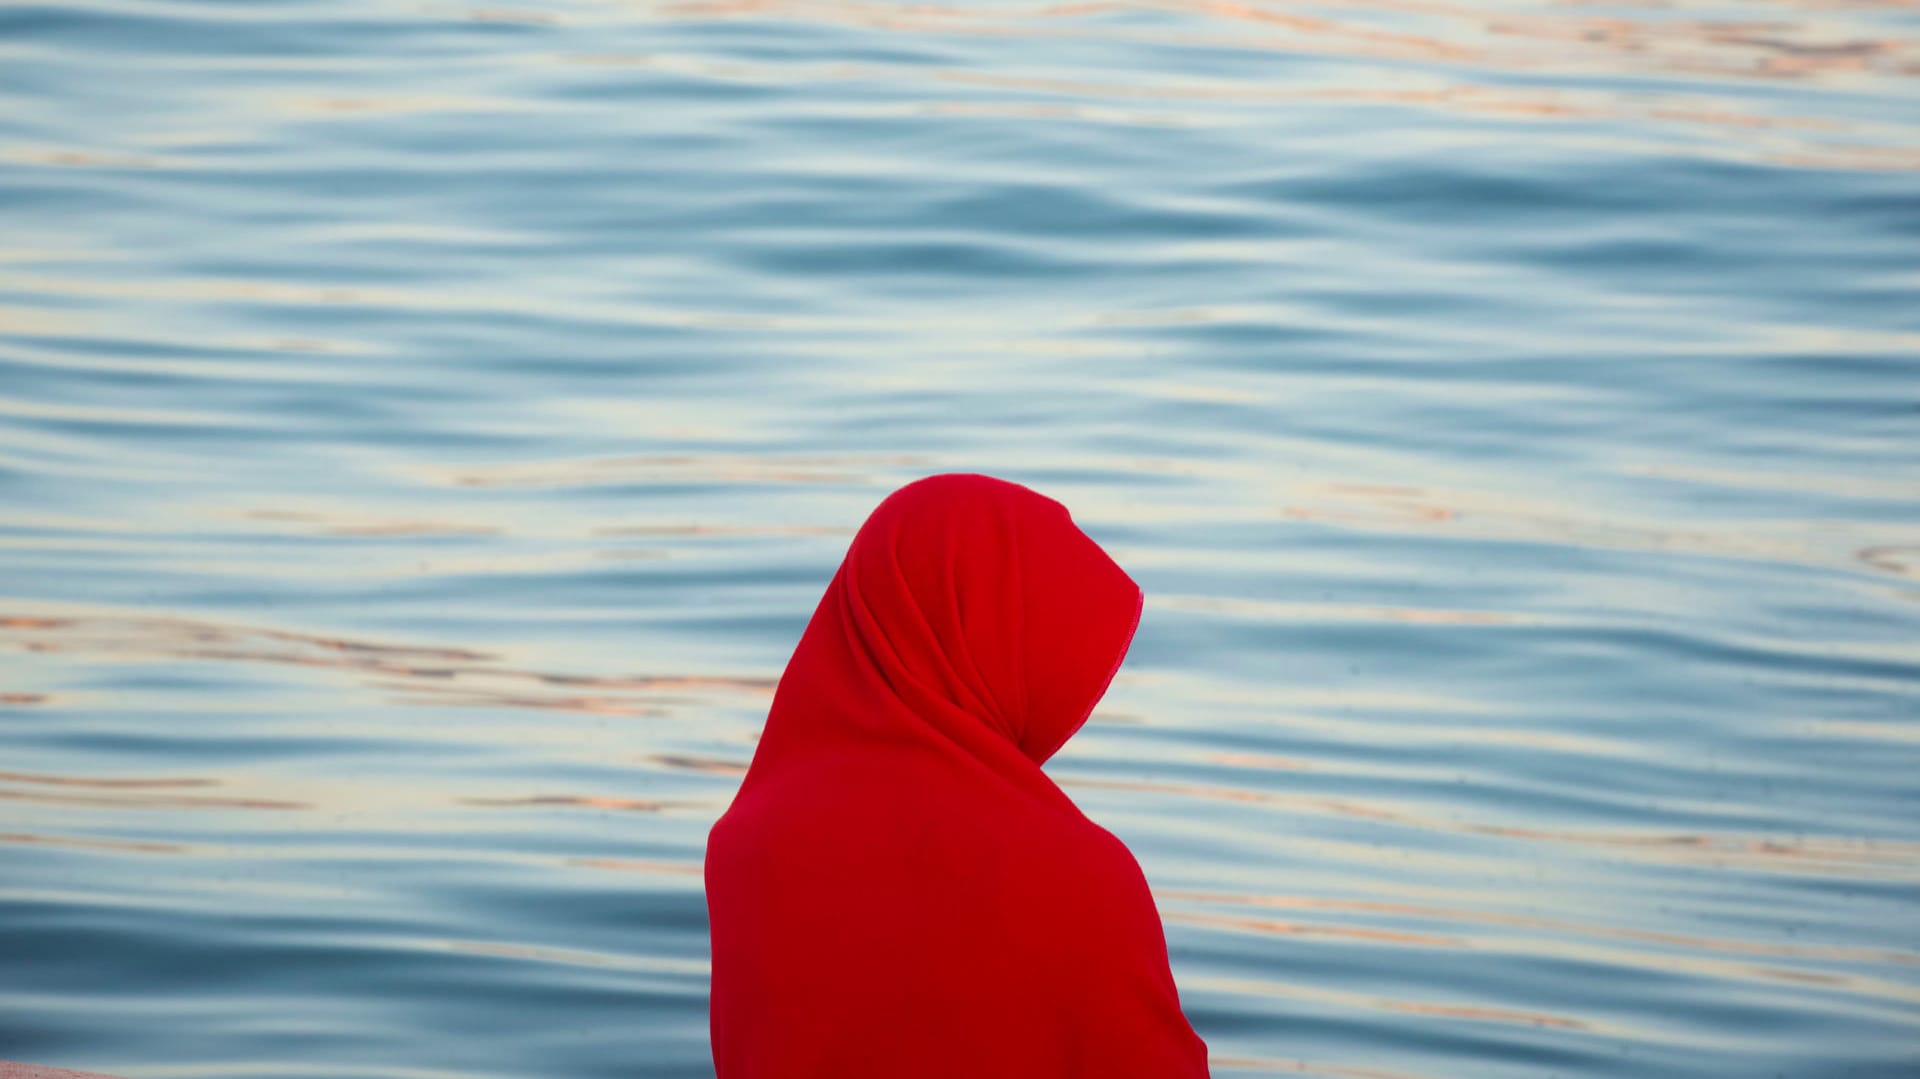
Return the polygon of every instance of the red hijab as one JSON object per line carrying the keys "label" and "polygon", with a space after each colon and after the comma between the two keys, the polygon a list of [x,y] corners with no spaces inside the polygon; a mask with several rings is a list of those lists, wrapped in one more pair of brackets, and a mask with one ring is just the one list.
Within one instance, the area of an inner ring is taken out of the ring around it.
{"label": "red hijab", "polygon": [[1072,521],[1065,505],[1016,483],[972,473],[927,476],[883,499],[856,535],[786,666],[743,786],[710,834],[704,870],[712,940],[711,1040],[719,1079],[1187,1079],[1207,1076],[1206,1047],[1181,1012],[1159,916],[1138,863],[1119,838],[1087,819],[1040,767],[1087,719],[1129,649],[1144,599],[1139,586]]}

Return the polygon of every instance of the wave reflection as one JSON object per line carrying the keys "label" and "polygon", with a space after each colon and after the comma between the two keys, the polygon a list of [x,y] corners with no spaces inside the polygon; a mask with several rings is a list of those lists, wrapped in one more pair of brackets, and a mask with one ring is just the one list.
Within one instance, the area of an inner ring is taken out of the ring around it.
{"label": "wave reflection", "polygon": [[[682,20],[782,19],[916,35],[954,35],[1108,42],[1117,47],[1153,44],[1198,49],[1263,49],[1364,65],[1340,86],[1299,87],[1260,79],[1208,82],[1186,79],[1099,83],[1060,77],[936,69],[936,80],[1044,95],[1051,102],[959,101],[944,104],[945,113],[1178,122],[1177,113],[1160,117],[1111,109],[1109,118],[1065,98],[1276,104],[1312,100],[1411,106],[1472,115],[1585,124],[1601,121],[1643,130],[1675,125],[1710,137],[1692,145],[1667,145],[1663,150],[1733,156],[1807,168],[1920,170],[1912,125],[1762,111],[1728,104],[1723,95],[1750,81],[1845,83],[1857,80],[1905,80],[1920,75],[1920,36],[1890,34],[1872,5],[1770,4],[1765,19],[1731,5],[1689,16],[1658,5],[1594,16],[1576,4],[1525,12],[1414,0],[1348,0],[1315,6],[1311,15],[1291,5],[1214,0],[1177,4],[1046,5],[1026,8],[880,4],[807,0],[719,0],[670,6],[658,14]],[[1644,82],[1646,89],[1596,90],[1463,82],[1457,72],[1504,72],[1576,80],[1604,74]],[[811,66],[787,78],[926,78],[913,68],[848,63],[835,70]],[[705,77],[763,81],[783,78],[777,65],[703,65]],[[1183,17],[1151,30],[1129,29],[1127,15],[1151,17],[1158,12]],[[1429,86],[1381,87],[1380,67]],[[1197,110],[1188,117],[1197,124],[1219,121]],[[1668,84],[1676,76],[1696,84],[1677,91]],[[1229,25],[1227,35],[1203,28],[1207,22]],[[575,62],[618,60],[579,56]]]}
{"label": "wave reflection", "polygon": [[[405,645],[186,619],[81,615],[53,617],[0,614],[0,646],[28,652],[126,660],[180,659],[332,669],[359,675],[369,684],[396,691],[396,700],[426,704],[562,710],[594,714],[654,717],[672,714],[674,706],[705,695],[771,697],[777,677],[704,675],[606,676],[537,671],[505,665],[496,654],[465,648]],[[27,695],[20,703],[47,703],[38,695]]]}

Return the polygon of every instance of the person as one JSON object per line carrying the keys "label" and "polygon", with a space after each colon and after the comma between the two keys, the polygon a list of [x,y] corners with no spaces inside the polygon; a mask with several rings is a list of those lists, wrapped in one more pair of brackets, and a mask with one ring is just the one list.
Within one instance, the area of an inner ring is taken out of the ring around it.
{"label": "person", "polygon": [[1137,860],[1119,838],[1086,817],[1040,768],[1085,722],[1128,651],[1143,607],[1142,589],[1074,523],[1065,505],[1022,485],[976,472],[918,478],[886,496],[857,532],[785,667],[742,786],[709,835],[704,869],[711,938],[710,1038],[718,1079],[1189,1079],[1208,1076],[1207,1047],[1182,1012],[1158,913]]}

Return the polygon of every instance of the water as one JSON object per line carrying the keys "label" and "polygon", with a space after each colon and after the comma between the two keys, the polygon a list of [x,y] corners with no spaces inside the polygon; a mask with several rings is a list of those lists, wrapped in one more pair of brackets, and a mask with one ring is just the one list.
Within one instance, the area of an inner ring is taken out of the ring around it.
{"label": "water", "polygon": [[135,1077],[708,1076],[702,841],[748,758],[775,679],[854,528],[889,489],[937,470],[987,470],[1059,496],[1149,593],[1135,649],[1094,721],[1048,767],[1077,802],[1134,846],[1160,899],[1182,997],[1221,1074],[1350,1078],[1912,1076],[1920,1067],[1920,18],[1910,2],[1103,4],[49,1],[0,7],[0,1056]]}

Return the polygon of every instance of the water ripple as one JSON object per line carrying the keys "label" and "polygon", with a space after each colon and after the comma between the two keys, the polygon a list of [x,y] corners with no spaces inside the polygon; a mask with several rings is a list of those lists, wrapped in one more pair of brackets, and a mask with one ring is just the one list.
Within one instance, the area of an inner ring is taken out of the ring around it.
{"label": "water ripple", "polygon": [[1920,817],[1920,454],[1915,396],[1920,41],[1914,0],[1414,0],[887,3],[853,0],[219,5],[171,0],[80,0],[0,7],[0,866],[0,1056],[130,1076],[707,1076],[704,832],[739,783],[791,646],[860,521],[888,489],[929,471],[993,471],[1056,495],[1147,589],[1141,633],[1108,698],[1048,770],[1139,855],[1164,912],[1174,973],[1219,1074],[1375,1079],[1909,1075],[1920,1039]]}

